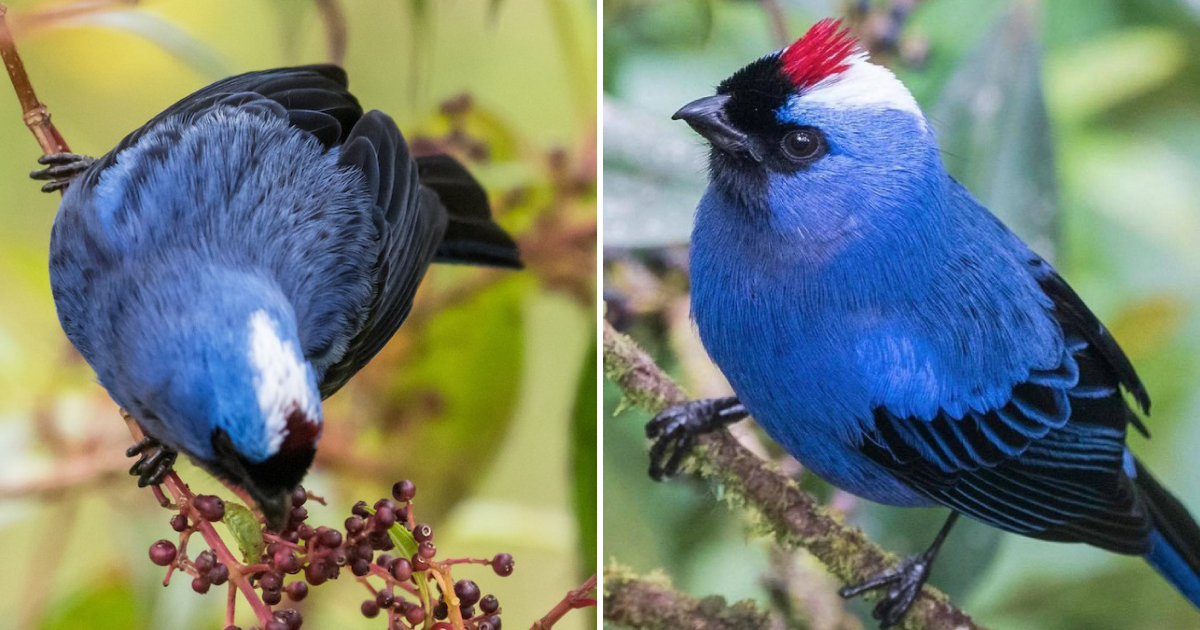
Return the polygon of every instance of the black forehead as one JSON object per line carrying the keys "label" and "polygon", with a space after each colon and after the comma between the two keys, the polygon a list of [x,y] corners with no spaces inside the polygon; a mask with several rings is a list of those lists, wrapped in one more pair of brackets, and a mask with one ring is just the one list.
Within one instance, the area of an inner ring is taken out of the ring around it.
{"label": "black forehead", "polygon": [[779,52],[758,59],[740,69],[720,84],[717,89],[717,94],[726,94],[732,97],[726,108],[726,114],[735,126],[747,132],[772,129],[779,126],[776,112],[785,105],[795,90],[783,73]]}

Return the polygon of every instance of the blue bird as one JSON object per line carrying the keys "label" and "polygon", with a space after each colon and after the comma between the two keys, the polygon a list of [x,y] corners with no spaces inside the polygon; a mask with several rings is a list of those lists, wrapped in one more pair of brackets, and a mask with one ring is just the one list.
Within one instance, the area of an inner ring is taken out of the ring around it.
{"label": "blue bird", "polygon": [[1145,388],[1115,340],[1060,275],[946,173],[932,129],[911,94],[887,69],[869,62],[866,53],[839,23],[825,19],[786,49],[754,61],[720,84],[714,95],[692,102],[675,113],[711,143],[709,184],[698,206],[690,249],[692,315],[703,345],[731,384],[736,397],[695,401],[663,412],[646,427],[652,440],[651,476],[674,475],[699,434],[752,415],[773,438],[810,470],[839,488],[873,501],[894,506],[946,506],[953,511],[929,550],[857,586],[843,589],[845,598],[879,588],[882,597],[873,614],[887,627],[899,623],[923,585],[939,547],[960,513],[1007,531],[1050,541],[1082,542],[1122,554],[1141,555],[1193,604],[1200,606],[1200,529],[1184,507],[1151,476],[1124,444],[1128,427],[1147,431],[1121,393],[1124,389],[1144,414],[1151,404]]}
{"label": "blue bird", "polygon": [[129,450],[141,485],[160,483],[180,451],[217,476],[246,489],[258,503],[271,529],[281,528],[291,506],[290,496],[312,463],[323,424],[321,401],[336,392],[388,342],[409,313],[418,286],[431,262],[467,263],[513,268],[522,266],[514,240],[492,221],[485,192],[460,164],[446,155],[413,157],[392,118],[378,111],[363,112],[339,67],[324,65],[253,72],[222,80],[181,100],[123,139],[113,151],[98,159],[70,154],[48,156],[34,178],[52,179],[46,190],[66,189],[53,229],[50,247],[50,281],[62,328],[110,394],[143,427],[148,440]]}

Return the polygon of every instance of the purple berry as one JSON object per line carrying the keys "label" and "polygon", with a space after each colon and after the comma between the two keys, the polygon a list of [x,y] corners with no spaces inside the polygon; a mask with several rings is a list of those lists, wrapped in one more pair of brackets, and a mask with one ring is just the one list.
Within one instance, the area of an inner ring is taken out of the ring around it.
{"label": "purple berry", "polygon": [[412,577],[413,567],[409,560],[402,558],[397,558],[391,565],[390,570],[393,577],[400,582],[404,582],[408,580]]}
{"label": "purple berry", "polygon": [[309,590],[308,585],[304,582],[296,581],[287,585],[284,590],[291,601],[296,602],[302,601],[308,594]]}
{"label": "purple berry", "polygon": [[480,610],[485,614],[489,615],[497,611],[499,607],[499,601],[493,594],[488,594],[479,601]]}
{"label": "purple berry", "polygon": [[338,531],[333,529],[329,529],[320,533],[319,542],[325,546],[331,548],[339,547],[343,541],[343,535]]}
{"label": "purple berry", "polygon": [[177,551],[176,547],[172,542],[165,540],[159,540],[149,547],[149,557],[154,564],[160,566],[167,566],[174,562],[177,556]]}
{"label": "purple berry", "polygon": [[193,505],[201,517],[205,520],[211,522],[221,521],[225,513],[225,506],[223,501],[218,497],[214,495],[198,495],[193,500]]}
{"label": "purple berry", "polygon": [[416,491],[416,486],[411,480],[403,480],[394,484],[392,491],[393,496],[397,501],[404,502],[409,502],[414,498]]}
{"label": "purple berry", "polygon": [[215,553],[210,550],[207,550],[200,553],[194,561],[195,568],[201,573],[206,573],[214,567],[217,563],[216,557]]}
{"label": "purple berry", "polygon": [[472,606],[480,601],[480,589],[474,581],[468,579],[464,579],[456,582],[454,586],[454,592],[460,601],[460,606]]}
{"label": "purple berry", "polygon": [[511,575],[514,569],[514,560],[510,553],[497,553],[491,561],[491,566],[497,575],[504,577]]}

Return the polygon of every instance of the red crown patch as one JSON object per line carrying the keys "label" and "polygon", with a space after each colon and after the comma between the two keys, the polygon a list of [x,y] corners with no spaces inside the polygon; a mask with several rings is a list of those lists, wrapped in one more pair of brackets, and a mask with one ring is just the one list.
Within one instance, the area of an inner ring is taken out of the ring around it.
{"label": "red crown patch", "polygon": [[859,44],[847,28],[843,27],[841,21],[827,18],[816,23],[801,37],[782,52],[781,59],[783,72],[797,89],[809,88],[848,69],[850,57],[862,50]]}

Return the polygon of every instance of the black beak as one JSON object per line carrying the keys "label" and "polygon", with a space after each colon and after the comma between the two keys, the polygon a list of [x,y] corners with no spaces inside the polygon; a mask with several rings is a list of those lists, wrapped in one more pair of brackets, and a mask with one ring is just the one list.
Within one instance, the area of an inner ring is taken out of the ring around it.
{"label": "black beak", "polygon": [[685,105],[672,116],[672,120],[684,120],[698,133],[710,142],[713,147],[730,154],[747,154],[757,161],[759,157],[752,146],[747,135],[733,127],[728,119],[725,107],[731,98],[729,95],[716,95],[699,99]]}
{"label": "black beak", "polygon": [[208,460],[198,460],[215,475],[245,489],[256,502],[266,521],[267,530],[279,533],[286,524],[292,508],[292,493],[303,478],[316,453],[314,448],[300,449],[296,452],[281,452],[261,462],[252,462],[243,457],[233,444],[225,429],[216,429],[213,433],[212,441],[215,458]]}
{"label": "black beak", "polygon": [[260,509],[266,520],[266,528],[273,532],[280,532],[286,524],[292,505],[292,492],[269,495],[258,492],[253,488],[248,488],[252,496],[257,502]]}

